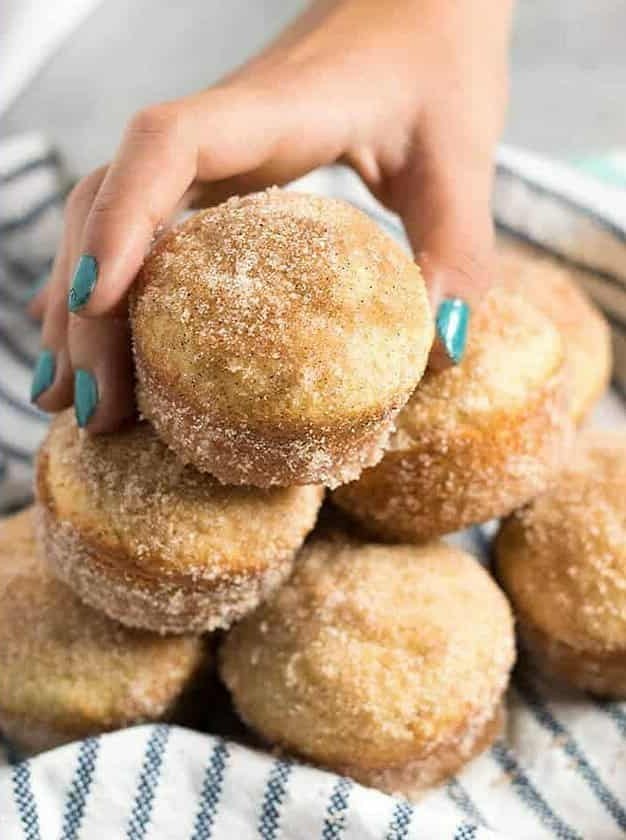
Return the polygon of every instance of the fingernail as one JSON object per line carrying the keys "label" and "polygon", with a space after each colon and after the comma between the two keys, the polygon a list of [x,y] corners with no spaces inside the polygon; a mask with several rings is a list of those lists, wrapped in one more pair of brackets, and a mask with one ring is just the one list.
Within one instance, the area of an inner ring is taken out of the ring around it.
{"label": "fingernail", "polygon": [[74,400],[75,414],[78,426],[82,428],[88,424],[97,406],[98,400],[98,390],[96,380],[92,374],[87,371],[80,369],[76,369],[74,379]]}
{"label": "fingernail", "polygon": [[55,377],[55,356],[50,350],[44,350],[40,352],[35,365],[31,387],[31,401],[34,401],[52,385]]}
{"label": "fingernail", "polygon": [[98,269],[98,264],[96,258],[90,255],[81,255],[76,266],[70,290],[68,296],[68,305],[70,312],[75,312],[84,306],[88,301],[97,281]]}
{"label": "fingernail", "polygon": [[30,290],[26,293],[25,298],[25,303],[29,303],[38,293],[45,285],[49,278],[49,274],[45,273],[34,283]]}
{"label": "fingernail", "polygon": [[448,356],[455,364],[459,364],[463,357],[466,347],[470,310],[466,302],[459,298],[444,298],[439,305],[436,317],[436,328],[437,334]]}

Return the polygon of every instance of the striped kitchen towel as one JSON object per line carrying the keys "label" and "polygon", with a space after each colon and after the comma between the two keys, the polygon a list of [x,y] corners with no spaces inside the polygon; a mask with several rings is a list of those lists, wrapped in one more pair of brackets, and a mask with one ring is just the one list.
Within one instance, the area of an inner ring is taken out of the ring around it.
{"label": "striped kitchen towel", "polygon": [[[82,741],[26,760],[0,739],[0,840],[246,840],[482,840],[500,838],[511,840],[611,840],[626,836],[626,703],[602,702],[554,688],[526,666],[518,668],[507,701],[509,722],[496,744],[455,778],[412,805],[337,776],[237,744],[218,736],[163,725],[143,726]],[[54,155],[40,137],[30,136],[0,143],[0,176],[4,199],[0,213],[0,507],[5,511],[23,505],[30,495],[31,457],[45,431],[46,417],[28,403],[31,367],[38,347],[38,329],[24,314],[24,303],[42,276],[46,277],[62,223],[62,204],[68,186]],[[614,328],[621,386],[626,382],[624,345],[626,306],[626,217],[623,193],[583,175],[509,149],[502,149],[494,204],[500,223],[573,263],[590,268],[588,290],[606,310]],[[399,221],[374,201],[354,175],[340,166],[314,172],[294,186],[347,198],[377,219],[393,236],[403,239]],[[626,423],[624,407],[614,391],[598,407],[593,421],[607,425]],[[486,560],[490,530],[486,527],[451,537]]]}

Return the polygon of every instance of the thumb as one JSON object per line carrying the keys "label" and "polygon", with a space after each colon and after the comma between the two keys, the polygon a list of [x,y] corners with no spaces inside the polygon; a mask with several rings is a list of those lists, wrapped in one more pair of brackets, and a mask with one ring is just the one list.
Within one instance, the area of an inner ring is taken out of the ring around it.
{"label": "thumb", "polygon": [[423,272],[436,322],[436,339],[429,362],[431,369],[438,370],[460,362],[464,354],[473,311],[478,308],[493,280],[493,260],[494,240],[490,201],[492,178],[491,158],[480,161],[464,159],[457,154],[444,155],[440,146],[439,154],[420,157],[413,161],[403,185],[403,195],[400,204],[401,213],[410,243]]}

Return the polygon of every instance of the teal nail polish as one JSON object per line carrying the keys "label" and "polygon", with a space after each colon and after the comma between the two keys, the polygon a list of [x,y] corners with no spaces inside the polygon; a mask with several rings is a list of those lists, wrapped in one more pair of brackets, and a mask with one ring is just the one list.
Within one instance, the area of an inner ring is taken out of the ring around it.
{"label": "teal nail polish", "polygon": [[82,428],[86,426],[90,420],[96,408],[98,401],[98,390],[96,380],[92,374],[87,371],[80,369],[76,369],[74,379],[74,400],[75,414],[78,426]]}
{"label": "teal nail polish", "polygon": [[97,281],[98,271],[98,264],[96,259],[90,255],[82,255],[79,259],[75,269],[71,287],[68,296],[68,307],[71,312],[75,312],[84,306],[88,301]]}
{"label": "teal nail polish", "polygon": [[33,285],[30,290],[26,293],[25,298],[25,302],[28,303],[32,300],[45,285],[49,278],[49,275],[46,273],[41,276]]}
{"label": "teal nail polish", "polygon": [[34,370],[31,388],[31,401],[34,401],[52,385],[55,377],[55,356],[50,350],[42,350],[37,359]]}
{"label": "teal nail polish", "polygon": [[441,301],[438,308],[436,318],[436,327],[437,335],[443,345],[448,356],[455,364],[459,364],[463,357],[466,346],[470,311],[466,302],[459,298],[446,298]]}

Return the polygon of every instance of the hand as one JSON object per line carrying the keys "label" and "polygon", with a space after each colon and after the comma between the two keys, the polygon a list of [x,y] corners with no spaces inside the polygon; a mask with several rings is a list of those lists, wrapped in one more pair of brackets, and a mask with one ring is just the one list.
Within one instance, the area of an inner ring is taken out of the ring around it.
{"label": "hand", "polygon": [[327,0],[314,5],[268,49],[214,87],[200,93],[142,110],[130,121],[113,162],[84,178],[68,196],[63,237],[48,285],[31,304],[32,314],[45,310],[42,340],[44,354],[35,374],[33,397],[43,410],[59,411],[75,401],[79,422],[93,432],[112,430],[133,413],[132,365],[125,305],[128,290],[156,233],[183,206],[206,206],[227,197],[290,181],[317,166],[340,160],[352,165],[380,200],[401,215],[426,279],[437,318],[440,339],[430,363],[438,367],[460,360],[465,340],[463,314],[478,304],[490,282],[493,238],[490,208],[493,156],[504,112],[510,4],[505,0]]}

